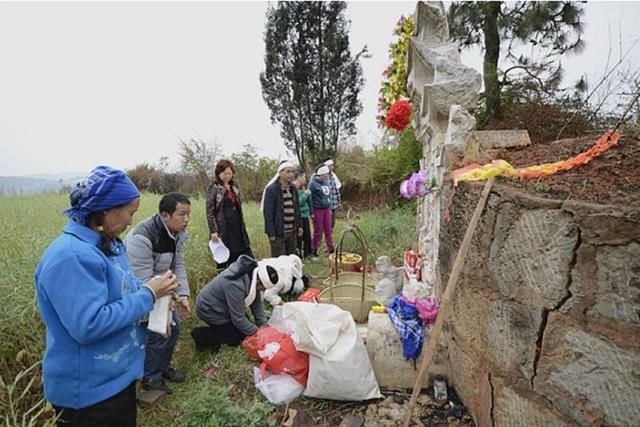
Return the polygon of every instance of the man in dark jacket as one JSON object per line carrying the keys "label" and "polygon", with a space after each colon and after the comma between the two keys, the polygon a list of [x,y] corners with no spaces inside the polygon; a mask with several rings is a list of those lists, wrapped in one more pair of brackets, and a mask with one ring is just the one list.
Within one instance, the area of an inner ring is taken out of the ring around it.
{"label": "man in dark jacket", "polygon": [[124,241],[132,270],[139,279],[147,281],[170,270],[176,274],[180,285],[177,294],[179,298],[179,310],[174,311],[170,336],[166,337],[151,331],[147,331],[144,373],[142,383],[143,388],[159,390],[170,395],[171,390],[164,382],[164,378],[174,382],[184,381],[184,374],[171,367],[171,361],[180,331],[180,315],[185,319],[191,312],[189,300],[190,294],[185,265],[184,245],[188,237],[186,230],[189,220],[191,208],[190,201],[186,195],[174,192],[164,195],[159,204],[159,213],[139,223],[126,237]]}
{"label": "man in dark jacket", "polygon": [[[255,334],[259,326],[266,324],[267,320],[263,307],[261,291],[265,291],[265,297],[273,306],[282,302],[278,294],[293,290],[299,293],[303,290],[302,261],[295,255],[264,259],[258,262],[249,256],[241,255],[238,259],[206,285],[198,294],[195,307],[196,315],[208,325],[207,327],[195,327],[191,333],[198,351],[208,349],[217,351],[222,344],[239,345],[245,337]],[[256,323],[250,321],[246,313],[246,308],[250,308]]]}
{"label": "man in dark jacket", "polygon": [[283,255],[295,254],[297,249],[297,237],[302,235],[303,230],[299,212],[299,208],[296,188],[293,184],[294,165],[288,161],[282,161],[278,167],[277,176],[266,186],[263,201],[263,210],[265,225],[265,232],[269,239],[272,257]]}

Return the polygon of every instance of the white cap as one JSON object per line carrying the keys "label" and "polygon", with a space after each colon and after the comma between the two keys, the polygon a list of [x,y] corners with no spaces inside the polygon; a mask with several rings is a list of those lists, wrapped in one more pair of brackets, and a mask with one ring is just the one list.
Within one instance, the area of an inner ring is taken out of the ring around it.
{"label": "white cap", "polygon": [[285,169],[290,167],[291,168],[295,168],[295,166],[293,162],[289,160],[286,160],[281,162],[277,170],[278,174],[279,173]]}
{"label": "white cap", "polygon": [[324,162],[324,165],[329,166],[334,165],[334,163],[332,159],[329,159]]}
{"label": "white cap", "polygon": [[324,165],[323,165],[319,167],[316,172],[317,175],[325,175],[330,173],[328,166]]}

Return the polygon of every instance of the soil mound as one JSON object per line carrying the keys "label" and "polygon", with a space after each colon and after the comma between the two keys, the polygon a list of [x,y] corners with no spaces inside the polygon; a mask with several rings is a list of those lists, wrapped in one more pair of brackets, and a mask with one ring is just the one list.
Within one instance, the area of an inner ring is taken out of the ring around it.
{"label": "soil mound", "polygon": [[[640,207],[640,138],[623,134],[618,143],[601,156],[593,160],[589,164],[550,176],[531,180],[502,180],[514,186],[535,192],[542,197],[557,199],[573,199],[602,204],[624,205]],[[505,160],[517,168],[552,162],[561,161],[585,151],[591,147],[600,135],[593,134],[587,136],[550,142],[538,142],[526,147],[503,149],[497,153],[496,158]]]}

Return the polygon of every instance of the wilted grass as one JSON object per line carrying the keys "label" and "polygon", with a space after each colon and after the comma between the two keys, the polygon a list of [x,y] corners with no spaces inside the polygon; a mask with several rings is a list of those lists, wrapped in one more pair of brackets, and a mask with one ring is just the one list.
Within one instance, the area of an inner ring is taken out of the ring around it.
{"label": "wilted grass", "polygon": [[[0,307],[0,421],[6,425],[30,426],[51,423],[53,412],[43,399],[40,362],[44,348],[44,329],[35,300],[33,274],[45,248],[59,235],[67,219],[59,214],[69,204],[67,195],[39,195],[33,196],[0,198],[0,225],[5,232],[0,247],[0,297],[4,303]],[[241,348],[224,347],[215,355],[195,352],[189,331],[200,322],[193,316],[183,324],[173,364],[188,373],[186,382],[172,386],[174,393],[152,408],[139,411],[139,426],[233,426],[268,425],[274,422],[269,415],[273,408],[254,387],[251,368],[256,364],[248,358]],[[372,258],[387,254],[399,264],[403,251],[411,246],[415,233],[415,217],[411,207],[400,210],[376,210],[365,212],[355,222],[365,234]],[[193,299],[197,293],[215,274],[216,270],[207,245],[209,234],[204,211],[204,199],[192,198],[192,216],[189,228],[190,239],[186,249],[187,270]],[[248,203],[243,207],[245,219],[255,255],[261,258],[269,255],[269,243],[263,231],[262,215],[256,203]],[[144,193],[134,224],[156,213],[160,196]],[[306,263],[305,271],[317,275],[328,274],[329,268],[325,255]],[[215,358],[221,366],[219,375],[211,380],[202,374]],[[334,234],[336,242],[346,223],[340,218]],[[314,402],[314,407],[321,408],[320,402]],[[351,249],[347,240],[344,249]]]}
{"label": "wilted grass", "polygon": [[[389,256],[394,264],[401,265],[403,261],[403,252],[412,248],[416,235],[415,212],[415,204],[410,204],[400,208],[392,210],[387,208],[381,209],[375,209],[351,215],[350,220],[340,221],[336,224],[336,229],[334,233],[334,241],[337,245],[347,223],[353,223],[361,230],[366,239],[366,244],[369,251],[369,263],[375,263],[375,259],[380,256],[385,255]],[[343,250],[360,252],[358,244],[352,233],[347,233],[343,243]]]}
{"label": "wilted grass", "polygon": [[58,213],[65,207],[67,201],[65,197],[53,195],[46,196],[14,197],[2,197],[0,204],[0,226],[4,231],[0,251],[0,298],[3,302],[0,306],[0,376],[0,412],[6,425],[19,425],[28,426],[42,423],[53,414],[43,399],[39,363],[44,347],[44,329],[35,302],[33,274],[44,250],[60,231],[65,221]]}

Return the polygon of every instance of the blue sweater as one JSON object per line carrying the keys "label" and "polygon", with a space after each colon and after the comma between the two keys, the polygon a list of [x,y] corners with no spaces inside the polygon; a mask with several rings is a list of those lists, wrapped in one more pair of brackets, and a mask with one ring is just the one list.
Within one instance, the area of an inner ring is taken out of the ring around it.
{"label": "blue sweater", "polygon": [[328,180],[322,181],[314,175],[311,180],[308,187],[311,192],[311,198],[312,196],[311,204],[314,209],[326,209],[330,208],[330,193],[331,191]]}
{"label": "blue sweater", "polygon": [[47,248],[35,273],[37,300],[46,328],[46,348],[43,360],[43,380],[46,399],[57,406],[79,409],[95,404],[120,392],[143,374],[145,332],[139,323],[139,319],[153,309],[153,297],[149,289],[140,287],[141,283],[133,274],[129,266],[124,245],[119,241],[112,242],[111,249],[116,254],[107,258],[98,247],[100,239],[98,234],[83,225],[69,221],[62,234]]}

